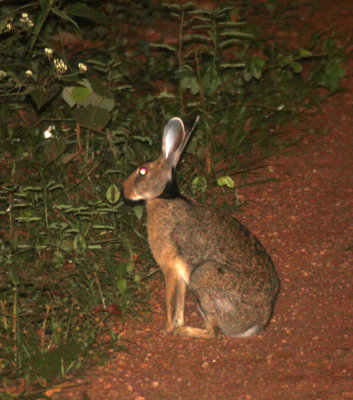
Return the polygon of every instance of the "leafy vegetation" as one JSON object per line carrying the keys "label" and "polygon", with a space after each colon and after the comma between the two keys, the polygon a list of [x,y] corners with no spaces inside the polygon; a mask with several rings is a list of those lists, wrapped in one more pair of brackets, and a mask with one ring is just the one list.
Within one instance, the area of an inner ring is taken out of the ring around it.
{"label": "leafy vegetation", "polygon": [[[156,7],[145,0],[132,8],[126,3],[85,1],[74,3],[64,0],[35,0],[26,4],[15,0],[1,5],[0,36],[0,143],[1,149],[0,228],[0,377],[3,384],[2,394],[8,398],[26,394],[30,390],[45,388],[79,367],[98,351],[97,337],[107,331],[110,336],[109,346],[120,345],[117,324],[109,324],[111,317],[122,318],[132,314],[143,306],[141,293],[146,294],[147,277],[154,272],[154,265],[145,253],[143,206],[125,207],[118,185],[137,162],[156,157],[159,151],[161,130],[167,118],[178,115],[186,119],[201,115],[199,127],[189,147],[185,166],[182,172],[182,189],[202,198],[208,188],[216,185],[232,190],[235,186],[234,176],[250,168],[253,163],[284,145],[287,139],[281,136],[287,123],[306,108],[316,107],[324,97],[338,90],[344,71],[341,64],[343,54],[332,39],[316,34],[308,47],[290,51],[263,37],[259,28],[242,20],[242,1],[209,9],[190,2],[182,4],[166,3]],[[276,2],[267,3],[268,12],[275,18]]]}

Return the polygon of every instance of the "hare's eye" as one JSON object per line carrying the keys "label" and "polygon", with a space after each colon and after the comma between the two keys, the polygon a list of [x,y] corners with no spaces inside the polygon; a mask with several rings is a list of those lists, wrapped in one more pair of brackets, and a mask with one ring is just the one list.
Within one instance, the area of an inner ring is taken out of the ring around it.
{"label": "hare's eye", "polygon": [[143,167],[139,168],[139,174],[143,176],[146,176],[148,172],[148,169],[146,167]]}

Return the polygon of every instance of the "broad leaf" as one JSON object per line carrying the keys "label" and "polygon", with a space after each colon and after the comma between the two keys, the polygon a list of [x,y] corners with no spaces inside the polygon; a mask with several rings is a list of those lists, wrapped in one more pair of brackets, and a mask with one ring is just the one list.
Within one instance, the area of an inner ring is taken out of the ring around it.
{"label": "broad leaf", "polygon": [[73,116],[80,125],[87,128],[100,131],[105,127],[110,120],[111,117],[109,112],[102,108],[98,107],[89,106],[86,108],[81,108],[73,110]]}
{"label": "broad leaf", "polygon": [[224,176],[217,179],[217,185],[220,186],[226,186],[230,188],[234,188],[235,186],[234,180],[229,176]]}
{"label": "broad leaf", "polygon": [[72,98],[75,102],[77,104],[84,105],[87,100],[91,92],[88,88],[84,87],[74,87],[72,90]]}
{"label": "broad leaf", "polygon": [[58,94],[60,89],[59,85],[55,84],[54,85],[47,89],[35,89],[30,92],[30,95],[32,99],[35,103],[37,107],[38,111],[39,110],[47,103],[52,99]]}
{"label": "broad leaf", "polygon": [[116,185],[115,184],[111,184],[106,193],[106,197],[109,203],[114,204],[118,202],[120,198],[120,191]]}

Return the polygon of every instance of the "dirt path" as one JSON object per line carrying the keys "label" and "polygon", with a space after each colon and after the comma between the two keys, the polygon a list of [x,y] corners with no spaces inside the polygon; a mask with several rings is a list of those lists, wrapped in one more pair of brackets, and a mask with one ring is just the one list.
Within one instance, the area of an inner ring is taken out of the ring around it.
{"label": "dirt path", "polygon": [[[156,281],[152,295],[154,314],[148,322],[130,322],[117,327],[129,351],[115,354],[107,365],[81,372],[82,378],[74,381],[83,385],[56,393],[55,399],[126,400],[226,400],[274,400],[301,399],[326,400],[353,399],[353,131],[353,62],[349,59],[346,64],[347,76],[344,81],[346,91],[330,98],[323,108],[322,114],[311,118],[310,124],[330,129],[326,136],[310,136],[288,154],[271,160],[273,173],[269,170],[263,171],[263,177],[275,177],[276,181],[262,185],[242,189],[240,194],[250,203],[245,212],[239,216],[251,230],[259,236],[272,256],[280,276],[282,285],[273,320],[262,336],[245,339],[226,339],[205,341],[171,336],[164,337],[160,332],[165,322],[163,284]],[[353,5],[351,1],[324,0],[314,13],[306,12],[298,22],[297,28],[309,32],[311,23],[320,29],[333,20],[338,27],[338,32],[353,36]],[[201,324],[200,320],[189,301],[187,315],[194,324]]]}

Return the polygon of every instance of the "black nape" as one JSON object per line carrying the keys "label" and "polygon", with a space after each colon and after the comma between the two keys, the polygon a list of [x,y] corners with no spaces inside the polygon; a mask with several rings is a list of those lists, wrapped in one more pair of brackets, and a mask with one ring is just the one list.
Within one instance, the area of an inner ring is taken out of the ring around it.
{"label": "black nape", "polygon": [[175,178],[175,171],[173,167],[172,172],[172,180],[167,182],[167,183],[162,193],[158,198],[164,199],[168,199],[183,198],[183,197],[180,192]]}

